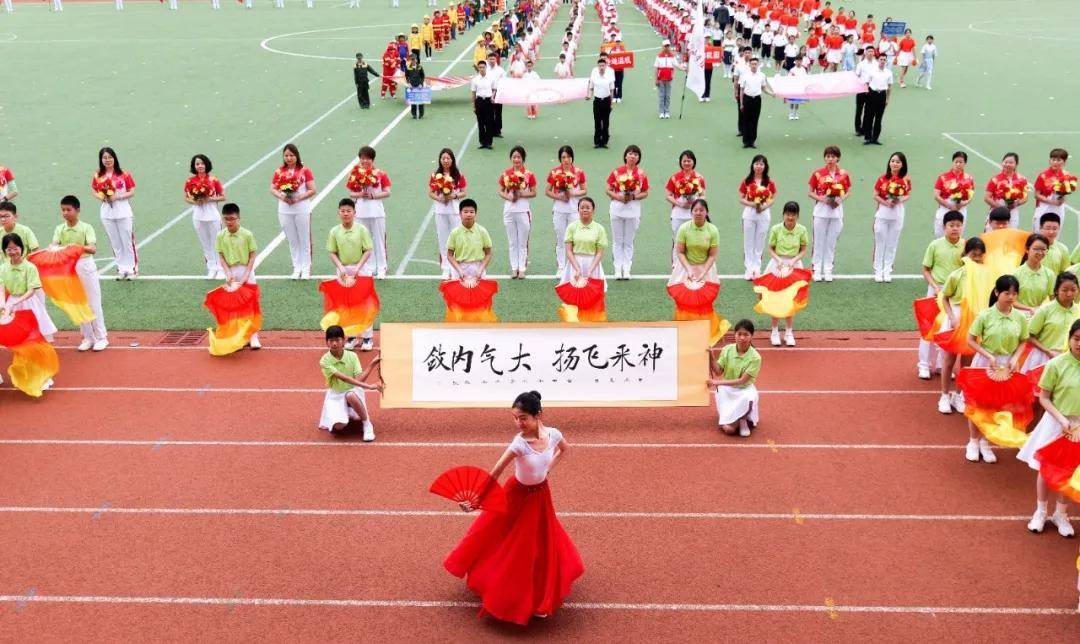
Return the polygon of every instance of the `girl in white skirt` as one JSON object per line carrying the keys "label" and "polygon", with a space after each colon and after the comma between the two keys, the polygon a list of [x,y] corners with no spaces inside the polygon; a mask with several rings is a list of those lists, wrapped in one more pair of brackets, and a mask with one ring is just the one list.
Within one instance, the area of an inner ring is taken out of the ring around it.
{"label": "girl in white skirt", "polygon": [[372,363],[368,374],[361,377],[362,369],[359,359],[356,354],[344,348],[346,341],[344,330],[341,326],[333,325],[326,330],[325,338],[329,350],[320,359],[320,368],[328,387],[324,400],[318,427],[332,433],[344,429],[352,419],[362,421],[364,442],[371,442],[375,438],[373,426],[366,404],[365,390],[382,391],[383,383],[371,384],[364,382],[373,372],[375,366],[381,361],[377,357]]}
{"label": "girl in white skirt", "polygon": [[892,282],[891,276],[905,217],[905,202],[911,197],[911,184],[906,157],[902,152],[895,152],[889,159],[885,173],[876,182],[873,197],[878,206],[874,218],[874,242],[873,265],[875,282]]}
{"label": "girl in white skirt", "polygon": [[[432,207],[436,226],[439,260],[443,279],[450,279],[450,266],[446,258],[447,241],[451,231],[461,223],[459,212],[460,201],[466,197],[467,180],[465,176],[457,166],[454,152],[449,148],[443,148],[439,153],[436,170],[432,174],[429,183],[429,196],[434,202]],[[436,175],[446,176],[453,185],[448,194],[441,190],[437,192],[431,185],[437,181]]]}
{"label": "girl in white skirt", "polygon": [[[696,171],[696,157],[692,150],[684,150],[679,157],[679,170],[670,177],[665,188],[666,199],[672,207],[670,217],[672,236],[672,266],[678,266],[678,254],[675,248],[675,238],[681,226],[691,219],[690,205],[699,199],[704,199],[706,186],[704,177]],[[693,192],[684,192],[691,189]]]}
{"label": "girl in white skirt", "polygon": [[[988,308],[979,313],[971,325],[967,343],[976,352],[970,368],[982,368],[1007,367],[1011,373],[1018,371],[1020,357],[1025,348],[1029,333],[1027,316],[1013,306],[1020,291],[1018,279],[1011,275],[1003,275],[996,280]],[[966,450],[966,459],[971,462],[979,462],[980,456],[985,463],[996,463],[996,458],[989,444],[974,423],[969,420],[969,439]]]}
{"label": "girl in white skirt", "polygon": [[[587,193],[586,176],[583,170],[574,165],[574,152],[571,146],[563,145],[557,150],[560,164],[549,172],[546,183],[545,194],[554,201],[552,214],[555,237],[557,268],[557,275],[562,275],[565,271],[567,260],[566,246],[564,242],[568,226],[578,218],[578,209],[579,199]],[[568,182],[567,187],[563,190],[562,185]]]}
{"label": "girl in white skirt", "polygon": [[115,152],[111,147],[103,147],[99,152],[99,169],[91,178],[91,188],[94,195],[101,203],[100,216],[114,254],[114,259],[120,280],[133,280],[137,274],[137,257],[133,229],[133,213],[129,200],[134,195],[135,183],[131,175],[122,169]]}
{"label": "girl in white skirt", "polygon": [[581,277],[604,280],[606,292],[606,278],[603,271],[602,262],[604,250],[609,244],[607,233],[601,223],[594,221],[595,203],[593,199],[587,196],[581,198],[577,203],[578,220],[567,226],[564,236],[566,263],[560,274],[559,285],[572,282]]}
{"label": "girl in white skirt", "polygon": [[[1047,364],[1039,384],[1041,390],[1039,401],[1046,412],[1018,454],[1018,458],[1038,472],[1040,467],[1037,451],[1058,439],[1066,428],[1076,428],[1080,421],[1080,319],[1071,324],[1068,335],[1068,350],[1054,358]],[[1030,532],[1041,533],[1047,519],[1047,486],[1041,474],[1037,474],[1037,508],[1028,525]],[[1063,495],[1058,494],[1054,513],[1050,518],[1062,536],[1070,537],[1075,534],[1067,516],[1067,505]]]}
{"label": "girl in white skirt", "polygon": [[[190,161],[191,176],[185,186],[184,201],[192,205],[192,218],[194,227],[201,246],[207,271],[207,280],[222,277],[215,248],[216,238],[222,227],[220,214],[217,203],[225,201],[224,189],[219,179],[211,174],[213,164],[205,154],[195,154]],[[192,193],[191,188],[210,192]]]}
{"label": "girl in white skirt", "polygon": [[1026,373],[1044,365],[1053,358],[1067,351],[1068,332],[1072,323],[1080,317],[1080,304],[1075,303],[1079,289],[1077,276],[1069,271],[1058,275],[1054,284],[1053,299],[1040,306],[1036,311],[1029,325],[1031,350],[1021,368],[1021,373]]}
{"label": "girl in white skirt", "polygon": [[510,156],[512,165],[500,175],[498,182],[498,195],[504,200],[503,221],[508,239],[511,279],[524,279],[528,262],[529,241],[531,230],[531,217],[530,200],[536,196],[537,190],[536,176],[525,167],[526,151],[522,146],[516,145],[511,149]]}
{"label": "girl in white skirt", "polygon": [[716,387],[715,401],[720,429],[729,436],[737,433],[743,437],[748,437],[759,422],[759,395],[754,383],[760,371],[761,356],[752,345],[754,326],[750,320],[742,319],[734,325],[735,343],[724,346],[715,364],[710,362],[711,377],[707,382],[709,386]]}
{"label": "girl in white skirt", "polygon": [[304,166],[297,147],[290,142],[283,147],[283,164],[274,173],[269,191],[278,201],[278,220],[289,246],[293,270],[291,277],[295,279],[309,279],[312,259],[311,210],[310,200],[316,193],[316,188],[311,170]]}
{"label": "girl in white skirt", "polygon": [[771,208],[777,192],[777,186],[769,176],[769,164],[766,156],[759,154],[753,157],[748,174],[738,187],[739,201],[743,206],[742,221],[744,240],[744,278],[748,280],[755,279],[761,275],[761,264],[771,223]]}
{"label": "girl in white skirt", "polygon": [[33,312],[37,320],[39,331],[47,342],[52,342],[57,329],[47,312],[39,274],[36,266],[26,260],[24,243],[17,234],[7,233],[0,240],[0,244],[6,261],[0,264],[0,313],[4,318],[18,310],[29,310]]}

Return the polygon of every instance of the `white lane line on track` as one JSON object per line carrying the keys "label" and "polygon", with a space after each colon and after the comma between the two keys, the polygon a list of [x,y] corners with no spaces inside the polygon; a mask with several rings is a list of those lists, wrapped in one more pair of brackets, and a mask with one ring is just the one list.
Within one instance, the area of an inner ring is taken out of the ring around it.
{"label": "white lane line on track", "polygon": [[[892,352],[917,353],[917,347],[856,347],[784,347],[780,348],[768,347],[757,348],[757,352],[784,353],[811,352]],[[156,345],[122,346],[113,344],[109,346],[109,351],[207,351],[206,346],[160,346]],[[325,352],[326,345],[309,345],[305,346],[285,346],[263,347],[262,351],[267,352],[286,351]],[[72,351],[77,350],[77,345],[54,345],[55,350]],[[910,340],[913,344],[919,339],[913,336]]]}
{"label": "white lane line on track", "polygon": [[[68,392],[113,392],[136,393],[199,393],[203,394],[224,393],[297,394],[326,394],[326,388],[273,388],[185,387],[157,387],[123,386],[110,387],[100,386],[55,386],[49,389],[49,393]],[[941,395],[938,390],[759,390],[759,394],[776,395],[934,395]],[[0,387],[0,391],[14,391],[13,386]]]}
{"label": "white lane line on track", "polygon": [[[139,274],[139,280],[162,281],[198,281],[215,282],[206,279],[205,275],[145,275]],[[437,274],[419,275],[409,275],[396,272],[403,269],[401,263],[393,274],[388,274],[386,279],[442,281],[441,276]],[[836,281],[868,281],[875,277],[871,274],[834,275]],[[641,281],[662,280],[666,281],[670,279],[670,274],[643,274],[633,276],[633,280]],[[292,275],[265,275],[259,274],[258,280],[290,280]],[[555,280],[557,276],[553,274],[526,275],[526,280]],[[892,276],[894,280],[924,280],[922,275],[905,274]],[[745,281],[742,274],[717,275],[719,279],[739,281]],[[510,280],[510,276],[505,274],[488,274],[486,279],[503,280]],[[310,280],[324,280],[335,279],[336,275],[312,275]],[[430,219],[424,220],[429,223]]]}
{"label": "white lane line on track", "polygon": [[[633,603],[617,602],[568,602],[561,607],[565,610],[638,612],[789,613],[849,613],[938,615],[945,614],[999,616],[1034,615],[1039,616],[1076,615],[1074,608],[1034,607],[940,606],[900,606],[825,604],[820,605],[772,604]],[[231,597],[136,596],[81,595],[0,595],[0,603],[162,605],[293,607],[378,608],[408,609],[479,608],[479,602],[408,599],[331,599]]]}
{"label": "white lane line on track", "polygon": [[[259,440],[157,440],[69,439],[0,439],[0,445],[25,446],[98,446],[119,447],[123,446],[144,447],[289,447],[344,448],[410,448],[433,449],[459,448],[468,449],[505,448],[505,442],[380,441],[372,443],[354,441],[281,441]],[[773,441],[768,443],[591,443],[575,442],[575,447],[583,449],[691,449],[700,450],[704,449],[735,450],[749,449],[856,450],[941,451],[958,449],[957,444],[868,444],[786,443]]]}

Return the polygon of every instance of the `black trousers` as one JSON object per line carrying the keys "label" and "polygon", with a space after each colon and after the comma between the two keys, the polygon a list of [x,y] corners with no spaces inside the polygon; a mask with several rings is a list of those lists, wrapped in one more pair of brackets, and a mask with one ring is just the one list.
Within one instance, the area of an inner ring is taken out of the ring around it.
{"label": "black trousers", "polygon": [[713,69],[712,67],[706,66],[704,70],[705,88],[703,93],[702,98],[710,98]]}
{"label": "black trousers", "polygon": [[854,127],[857,134],[865,136],[866,107],[869,95],[869,91],[856,94],[856,101]]}
{"label": "black trousers", "polygon": [[742,136],[744,129],[744,113],[740,106],[739,96],[740,90],[736,89],[735,101],[737,121],[737,129],[738,135]]}
{"label": "black trousers", "polygon": [[615,80],[613,92],[613,98],[622,99],[622,92],[624,76],[624,70],[614,70],[614,76]]}
{"label": "black trousers", "polygon": [[502,136],[502,121],[503,105],[500,103],[496,103],[492,102],[493,113],[492,124],[492,136]]}
{"label": "black trousers", "polygon": [[881,131],[883,117],[886,107],[887,92],[883,91],[869,91],[864,117],[864,135],[866,141],[878,142]]}
{"label": "black trousers", "polygon": [[758,130],[758,125],[761,109],[761,97],[743,96],[742,138],[744,145],[753,145],[756,141]]}
{"label": "black trousers", "polygon": [[593,105],[594,131],[594,145],[607,145],[609,138],[609,126],[611,110],[611,96],[604,98],[593,98]]}
{"label": "black trousers", "polygon": [[411,104],[410,107],[411,113],[413,118],[423,118],[425,105],[423,104]]}
{"label": "black trousers", "polygon": [[481,146],[491,146],[493,141],[494,131],[494,115],[492,99],[477,97],[475,100],[475,113],[477,121],[479,142]]}
{"label": "black trousers", "polygon": [[360,108],[366,109],[370,107],[369,85],[367,83],[356,85],[357,91],[357,97]]}

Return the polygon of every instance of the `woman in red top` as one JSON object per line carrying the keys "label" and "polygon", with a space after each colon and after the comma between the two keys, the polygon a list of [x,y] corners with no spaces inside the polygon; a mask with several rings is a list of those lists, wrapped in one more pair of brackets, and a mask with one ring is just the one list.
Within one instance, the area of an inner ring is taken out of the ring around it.
{"label": "woman in red top", "polygon": [[10,169],[0,164],[0,202],[7,201],[12,201],[18,193],[15,182],[15,178]]}
{"label": "woman in red top", "polygon": [[1066,196],[1057,194],[1054,189],[1054,184],[1069,175],[1064,166],[1070,154],[1062,148],[1055,148],[1050,151],[1048,168],[1039,174],[1034,184],[1036,205],[1032,225],[1032,230],[1037,232],[1040,228],[1039,220],[1044,213],[1051,212],[1061,214],[1065,204]]}
{"label": "woman in red top", "polygon": [[806,55],[810,59],[812,63],[816,63],[819,58],[821,44],[821,40],[815,30],[808,37],[805,45],[807,49]]}
{"label": "woman in red top", "polygon": [[910,199],[912,186],[908,173],[908,165],[905,154],[897,152],[890,156],[885,173],[875,183],[873,198],[877,205],[874,222],[874,245],[873,262],[875,282],[892,282],[891,275],[905,216],[905,203]]}
{"label": "woman in red top", "polygon": [[207,270],[207,279],[224,278],[216,249],[217,236],[222,228],[218,203],[225,201],[224,189],[219,179],[211,174],[212,164],[207,155],[197,154],[192,157],[190,164],[191,177],[186,181],[184,188],[184,201],[192,205],[192,218],[194,227],[202,249]]}
{"label": "woman in red top", "polygon": [[1019,229],[1019,208],[1027,202],[1029,189],[1028,180],[1017,172],[1019,159],[1017,153],[1009,152],[1003,158],[1001,165],[1002,171],[991,178],[988,182],[985,189],[984,202],[992,209],[998,207],[1007,207],[1010,211],[1010,227]]}
{"label": "woman in red top", "polygon": [[634,251],[634,243],[640,222],[642,201],[648,196],[649,184],[647,175],[638,165],[642,157],[641,149],[636,145],[631,144],[624,150],[624,164],[614,169],[607,178],[605,192],[612,200],[609,207],[612,232],[612,251],[614,264],[615,280],[629,280]]}
{"label": "woman in red top", "polygon": [[915,57],[914,50],[916,46],[916,42],[912,35],[911,29],[907,29],[904,33],[904,37],[899,41],[899,53],[897,54],[896,63],[901,69],[899,80],[899,84],[901,88],[906,88],[905,79],[910,67],[915,64]]}
{"label": "woman in red top", "polygon": [[943,216],[952,209],[958,211],[965,216],[965,225],[967,221],[967,207],[974,195],[974,179],[966,173],[967,153],[963,151],[956,151],[952,157],[952,168],[938,176],[934,185],[934,197],[938,205],[934,222],[934,233],[936,238],[944,236]]}
{"label": "woman in red top", "polygon": [[841,156],[840,149],[835,146],[827,146],[824,151],[825,166],[815,171],[810,177],[808,194],[815,202],[813,210],[813,222],[814,234],[812,254],[813,272],[813,281],[833,282],[833,269],[836,245],[843,226],[843,202],[850,194],[852,184],[849,173],[838,165]]}
{"label": "woman in red top", "polygon": [[696,155],[690,150],[684,150],[679,157],[679,163],[680,169],[672,175],[667,182],[665,189],[665,199],[673,207],[670,214],[673,244],[673,266],[678,260],[677,254],[674,249],[674,240],[679,228],[683,224],[691,219],[690,207],[695,200],[705,198],[706,181],[701,174],[696,172]]}
{"label": "woman in red top", "polygon": [[311,235],[311,211],[310,200],[316,193],[316,188],[311,170],[303,165],[298,148],[291,142],[283,147],[283,164],[274,173],[271,181],[270,192],[278,201],[278,220],[289,244],[293,270],[292,279],[309,279],[312,258]]}
{"label": "woman in red top", "polygon": [[138,263],[133,230],[133,212],[129,202],[134,193],[135,183],[131,175],[122,169],[115,152],[111,147],[103,147],[99,152],[99,169],[91,178],[91,188],[95,197],[101,202],[100,216],[114,254],[115,262],[118,272],[117,280],[133,280],[137,274]]}
{"label": "woman in red top", "polygon": [[524,279],[528,261],[528,244],[531,231],[531,217],[530,200],[537,195],[537,181],[535,175],[525,167],[526,152],[522,146],[513,146],[510,155],[512,165],[500,175],[498,182],[498,194],[504,201],[503,219],[508,239],[511,279]]}
{"label": "woman in red top", "polygon": [[578,200],[587,193],[586,176],[583,170],[574,165],[574,152],[571,146],[563,145],[558,150],[559,165],[552,169],[547,176],[545,194],[553,200],[553,225],[555,233],[556,256],[558,269],[556,275],[563,275],[566,265],[566,245],[564,240],[567,227],[578,218]]}
{"label": "woman in red top", "polygon": [[450,266],[447,260],[447,243],[451,231],[462,223],[459,211],[460,201],[466,197],[467,182],[465,175],[457,168],[455,153],[449,148],[444,148],[439,152],[436,169],[429,177],[429,196],[433,202],[439,253],[439,259],[443,279],[450,279]]}
{"label": "woman in red top", "polygon": [[828,65],[828,71],[834,72],[838,70],[838,66],[842,59],[842,49],[844,40],[837,27],[833,26],[830,30],[824,41],[826,50],[826,61]]}
{"label": "woman in red top", "polygon": [[776,185],[769,175],[768,159],[765,155],[758,154],[753,157],[748,174],[738,186],[739,202],[743,205],[742,220],[744,239],[744,278],[748,280],[755,279],[760,276],[761,263],[771,222],[771,206],[777,193]]}

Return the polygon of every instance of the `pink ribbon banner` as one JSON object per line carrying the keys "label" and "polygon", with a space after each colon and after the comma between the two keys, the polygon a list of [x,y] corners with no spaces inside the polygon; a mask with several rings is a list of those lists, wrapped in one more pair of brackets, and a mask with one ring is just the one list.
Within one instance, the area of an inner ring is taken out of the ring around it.
{"label": "pink ribbon banner", "polygon": [[769,78],[768,83],[775,95],[780,98],[791,99],[816,100],[843,97],[866,92],[868,86],[853,72],[845,71],[801,76],[778,76]]}
{"label": "pink ribbon banner", "polygon": [[499,82],[494,102],[506,105],[539,105],[561,103],[585,99],[588,89],[588,79],[584,78],[560,79],[522,79],[503,77]]}

